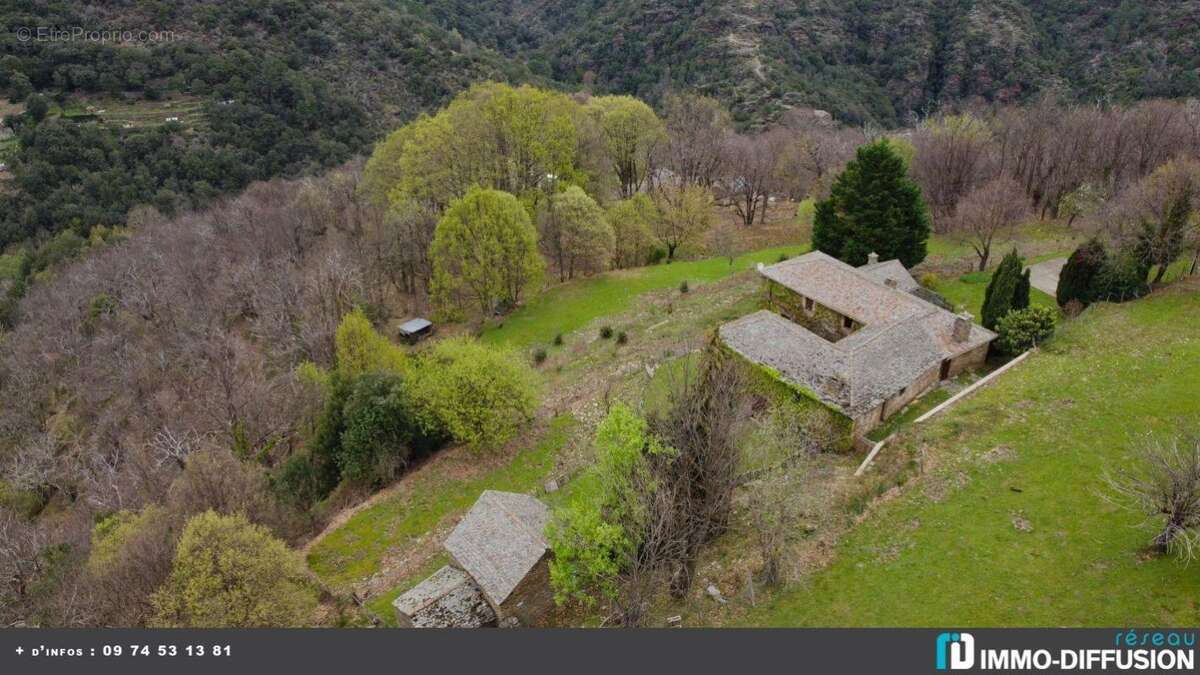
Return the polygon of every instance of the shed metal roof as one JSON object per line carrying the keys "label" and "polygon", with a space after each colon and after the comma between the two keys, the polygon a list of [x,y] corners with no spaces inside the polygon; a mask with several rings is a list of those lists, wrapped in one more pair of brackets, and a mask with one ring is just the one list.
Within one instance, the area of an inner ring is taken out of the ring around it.
{"label": "shed metal roof", "polygon": [[411,334],[432,326],[431,322],[423,318],[414,318],[402,324],[399,328],[399,332],[405,334]]}

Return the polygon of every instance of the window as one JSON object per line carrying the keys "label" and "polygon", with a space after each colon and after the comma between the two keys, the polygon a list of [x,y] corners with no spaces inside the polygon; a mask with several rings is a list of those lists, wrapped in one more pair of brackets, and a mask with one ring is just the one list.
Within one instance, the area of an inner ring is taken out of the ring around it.
{"label": "window", "polygon": [[812,312],[814,309],[815,305],[814,301],[810,298],[804,298],[804,307],[805,311]]}
{"label": "window", "polygon": [[842,323],[843,329],[849,330],[853,328],[853,320],[849,317],[843,317]]}

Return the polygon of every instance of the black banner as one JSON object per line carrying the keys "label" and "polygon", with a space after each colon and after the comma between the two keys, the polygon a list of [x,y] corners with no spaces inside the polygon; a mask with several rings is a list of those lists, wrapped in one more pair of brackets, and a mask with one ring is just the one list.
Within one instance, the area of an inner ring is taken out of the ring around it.
{"label": "black banner", "polygon": [[335,630],[92,630],[16,629],[0,631],[0,673],[181,673],[321,673],[325,675],[410,672],[435,674],[468,672],[632,675],[636,673],[794,673],[1111,672],[1194,672],[1196,629],[1105,629],[794,629],[512,630]]}

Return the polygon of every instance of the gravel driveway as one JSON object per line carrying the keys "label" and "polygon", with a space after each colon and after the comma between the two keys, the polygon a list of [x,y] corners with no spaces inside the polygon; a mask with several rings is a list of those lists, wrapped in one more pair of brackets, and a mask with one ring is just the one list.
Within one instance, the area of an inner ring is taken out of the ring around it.
{"label": "gravel driveway", "polygon": [[1031,285],[1053,297],[1056,295],[1060,272],[1067,261],[1067,258],[1057,258],[1032,265],[1028,268],[1031,272]]}

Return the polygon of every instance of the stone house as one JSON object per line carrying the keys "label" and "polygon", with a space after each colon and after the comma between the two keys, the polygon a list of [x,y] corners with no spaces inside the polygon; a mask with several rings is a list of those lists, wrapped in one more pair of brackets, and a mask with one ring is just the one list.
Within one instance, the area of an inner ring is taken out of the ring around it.
{"label": "stone house", "polygon": [[792,387],[852,420],[854,434],[861,437],[939,383],[984,363],[995,334],[973,323],[969,315],[957,315],[925,297],[925,292],[898,260],[880,262],[873,253],[867,265],[857,268],[817,251],[758,270],[766,283],[766,308],[726,324],[719,329],[720,340],[731,350],[772,373]]}
{"label": "stone house", "polygon": [[443,544],[453,562],[395,600],[394,605],[400,625],[408,627],[439,627],[534,626],[553,607],[553,595],[549,578],[550,549],[543,533],[550,517],[548,507],[530,495],[485,490]]}

